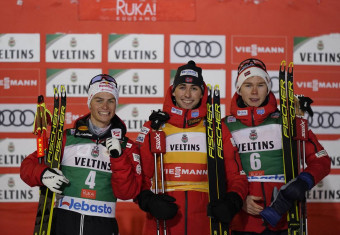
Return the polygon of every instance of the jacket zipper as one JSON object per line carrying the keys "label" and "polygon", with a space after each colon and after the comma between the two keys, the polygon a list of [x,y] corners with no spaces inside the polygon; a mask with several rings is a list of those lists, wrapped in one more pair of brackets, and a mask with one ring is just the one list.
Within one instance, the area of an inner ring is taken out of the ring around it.
{"label": "jacket zipper", "polygon": [[187,127],[186,126],[187,114],[189,110],[186,110],[185,112],[184,119],[183,128]]}
{"label": "jacket zipper", "polygon": [[255,126],[254,115],[254,109],[252,109],[251,112],[252,126]]}

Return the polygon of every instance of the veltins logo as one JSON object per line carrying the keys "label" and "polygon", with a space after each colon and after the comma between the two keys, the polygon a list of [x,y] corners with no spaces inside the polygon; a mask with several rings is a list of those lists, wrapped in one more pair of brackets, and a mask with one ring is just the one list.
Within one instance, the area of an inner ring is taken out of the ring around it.
{"label": "veltins logo", "polygon": [[47,77],[46,86],[46,91],[47,97],[54,97],[54,88],[57,87],[59,88],[63,84],[65,87],[67,97],[88,97],[88,86],[91,78],[98,74],[102,73],[102,69],[47,69],[46,72]]}
{"label": "veltins logo", "polygon": [[164,69],[128,69],[126,70],[109,70],[109,74],[113,76],[117,80],[119,92],[120,97],[164,97]]}
{"label": "veltins logo", "polygon": [[91,62],[89,63],[98,62],[102,62],[102,38],[101,34],[46,34],[46,62]]}
{"label": "veltins logo", "polygon": [[294,54],[293,56],[294,64],[311,65],[331,65],[340,66],[340,33],[332,34],[315,37],[294,37]]}
{"label": "veltins logo", "polygon": [[164,35],[156,34],[124,34],[126,35],[118,34],[110,34],[109,37],[108,62],[120,62],[143,63],[164,63]]}
{"label": "veltins logo", "polygon": [[246,58],[253,57],[260,57],[266,64],[274,64],[276,65],[281,63],[282,59],[287,57],[287,41],[286,37],[272,36],[232,36],[232,64],[238,64]]}
{"label": "veltins logo", "polygon": [[157,110],[162,108],[162,104],[128,104],[126,105],[119,105],[116,112],[118,116],[122,118],[125,123],[128,132],[139,132],[143,126],[143,124],[147,121],[148,121],[150,114],[153,110]]}
{"label": "veltins logo", "polygon": [[40,34],[0,34],[0,62],[40,62]]}
{"label": "veltins logo", "polygon": [[186,63],[190,60],[193,60],[197,63],[204,63],[211,64],[211,63],[218,64],[225,64],[225,43],[226,37],[223,35],[170,35],[170,59],[171,63]]}

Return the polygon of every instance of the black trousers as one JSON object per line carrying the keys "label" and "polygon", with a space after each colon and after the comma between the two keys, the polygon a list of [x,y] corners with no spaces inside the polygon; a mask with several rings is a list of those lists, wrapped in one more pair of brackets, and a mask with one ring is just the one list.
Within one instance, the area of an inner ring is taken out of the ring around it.
{"label": "black trousers", "polygon": [[288,231],[287,230],[279,231],[273,231],[266,229],[268,230],[264,230],[262,233],[248,232],[244,232],[232,231],[231,235],[287,235],[288,233]]}
{"label": "black trousers", "polygon": [[103,217],[82,215],[78,213],[58,208],[54,208],[53,219],[51,230],[51,235],[94,235],[92,234],[101,235],[118,235],[118,226],[117,222],[115,218],[109,218]]}

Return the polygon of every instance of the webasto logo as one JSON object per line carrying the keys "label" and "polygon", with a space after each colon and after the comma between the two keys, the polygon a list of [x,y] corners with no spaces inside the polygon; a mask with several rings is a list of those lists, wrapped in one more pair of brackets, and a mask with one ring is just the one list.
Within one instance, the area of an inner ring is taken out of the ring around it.
{"label": "webasto logo", "polygon": [[72,198],[70,202],[63,202],[63,199],[61,199],[59,203],[59,206],[69,206],[67,207],[71,210],[82,211],[87,211],[95,213],[99,213],[110,214],[112,213],[112,208],[106,205],[107,204],[101,205],[94,205],[96,204],[90,205],[84,201],[80,202],[74,202],[74,198],[73,200]]}

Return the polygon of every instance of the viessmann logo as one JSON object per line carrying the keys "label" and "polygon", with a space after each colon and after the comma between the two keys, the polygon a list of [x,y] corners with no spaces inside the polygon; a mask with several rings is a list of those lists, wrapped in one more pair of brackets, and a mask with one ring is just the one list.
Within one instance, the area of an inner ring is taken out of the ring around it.
{"label": "viessmann logo", "polygon": [[299,82],[298,80],[297,85],[300,88],[309,88],[313,90],[315,92],[319,91],[319,89],[339,89],[340,87],[340,82],[326,81],[321,81],[317,79],[313,79],[312,81],[308,81],[304,82],[305,81]]}
{"label": "viessmann logo", "polygon": [[181,176],[188,175],[192,175],[196,176],[207,175],[207,170],[197,169],[187,169],[180,167],[174,167],[176,168],[165,169],[165,174],[174,175],[175,178],[180,178]]}
{"label": "viessmann logo", "polygon": [[17,86],[32,87],[37,87],[38,83],[37,79],[15,79],[9,77],[5,77],[2,79],[0,79],[0,86],[3,86],[3,89],[9,89],[12,87]]}
{"label": "viessmann logo", "polygon": [[282,58],[286,57],[287,46],[286,37],[268,36],[246,36],[248,37],[242,36],[232,36],[232,63],[237,64],[245,58],[250,57],[261,57],[262,61],[267,61],[266,64],[274,63],[276,64],[281,62]]}

